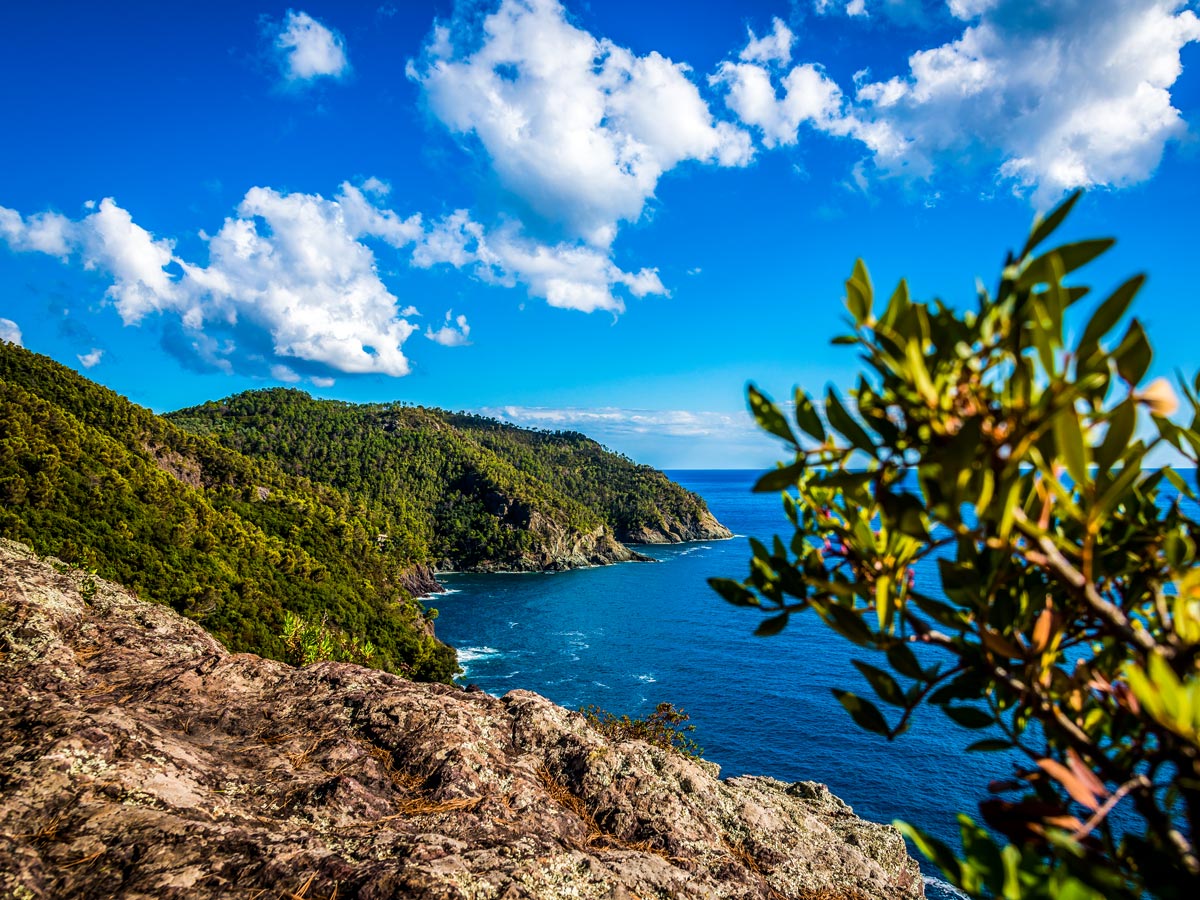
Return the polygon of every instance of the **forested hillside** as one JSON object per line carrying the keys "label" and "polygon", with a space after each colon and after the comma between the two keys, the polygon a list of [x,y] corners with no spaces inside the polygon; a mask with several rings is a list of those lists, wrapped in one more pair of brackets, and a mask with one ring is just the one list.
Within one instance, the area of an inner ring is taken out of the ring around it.
{"label": "forested hillside", "polygon": [[315,399],[300,391],[282,388],[248,392],[167,415],[172,422],[252,456],[270,458],[287,470],[401,511],[442,564],[459,568],[545,568],[545,545],[558,542],[599,541],[604,552],[622,559],[619,540],[662,541],[729,536],[709,514],[702,501],[650,467],[638,466],[578,434],[534,432],[483,418],[399,404],[355,404]]}
{"label": "forested hillside", "polygon": [[285,610],[312,622],[326,621],[349,656],[423,680],[448,680],[457,672],[454,650],[433,639],[424,609],[404,584],[429,556],[422,532],[398,510],[284,473],[268,461],[252,459],[185,431],[49,359],[0,340],[0,533],[124,584],[144,596],[160,600],[204,625],[229,647],[283,659],[286,651],[282,635]]}
{"label": "forested hillside", "polygon": [[454,650],[434,640],[427,612],[413,595],[433,587],[432,570],[545,570],[637,559],[620,540],[657,542],[728,536],[699,499],[649,467],[639,466],[578,434],[534,432],[475,416],[394,404],[359,405],[319,400],[289,388],[254,391],[161,417],[45,357],[0,341],[0,536],[18,540],[169,604],[208,628],[229,647],[284,659],[290,654],[285,632],[298,621],[330,630],[342,656],[426,680],[449,680],[456,672]]}
{"label": "forested hillside", "polygon": [[491,418],[461,413],[438,413],[446,421],[522,471],[541,480],[595,512],[611,527],[620,541],[635,543],[662,543],[730,537],[730,533],[711,516],[703,499],[667,478],[662,472],[610,451],[581,433],[569,431],[548,432],[515,427]]}

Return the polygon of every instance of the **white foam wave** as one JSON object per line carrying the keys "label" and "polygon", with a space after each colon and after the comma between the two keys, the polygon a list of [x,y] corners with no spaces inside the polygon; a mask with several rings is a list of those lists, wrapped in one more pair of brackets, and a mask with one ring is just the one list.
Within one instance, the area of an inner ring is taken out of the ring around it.
{"label": "white foam wave", "polygon": [[925,886],[934,888],[946,896],[957,898],[961,900],[970,900],[969,896],[947,882],[933,876],[923,875],[922,878]]}
{"label": "white foam wave", "polygon": [[646,674],[633,675],[635,679],[643,683],[654,683],[658,681],[652,674],[648,673]]}
{"label": "white foam wave", "polygon": [[472,663],[481,660],[497,656],[501,653],[498,649],[486,646],[479,647],[460,647],[457,651],[459,664],[465,669]]}

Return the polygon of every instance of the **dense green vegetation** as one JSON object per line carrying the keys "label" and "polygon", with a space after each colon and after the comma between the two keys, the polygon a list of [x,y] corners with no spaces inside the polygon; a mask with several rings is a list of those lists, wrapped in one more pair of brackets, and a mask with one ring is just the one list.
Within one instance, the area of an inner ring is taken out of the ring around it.
{"label": "dense green vegetation", "polygon": [[[851,333],[837,340],[858,350],[866,368],[847,404],[831,389],[821,411],[808,393],[796,390],[794,426],[770,400],[751,387],[750,405],[761,426],[786,442],[792,458],[760,479],[759,490],[782,491],[790,533],[769,545],[754,541],[750,575],[742,582],[714,578],[713,585],[731,603],[767,611],[758,633],[772,634],[809,609],[864,652],[855,664],[881,705],[839,688],[835,694],[859,726],[892,739],[905,733],[923,703],[938,708],[956,725],[981,732],[969,752],[1009,751],[979,809],[990,831],[961,814],[962,854],[902,822],[901,827],[957,887],[974,897],[1100,899],[1199,896],[1200,886],[1200,570],[1196,473],[1149,464],[1156,450],[1194,466],[1200,459],[1200,378],[1180,382],[1186,427],[1172,420],[1180,400],[1165,378],[1143,385],[1152,360],[1151,346],[1136,317],[1118,329],[1145,278],[1133,276],[1071,328],[1087,289],[1063,279],[1112,245],[1110,240],[1083,241],[1035,253],[1071,209],[1075,196],[1036,224],[1022,251],[1008,258],[993,296],[980,287],[977,305],[965,310],[911,301],[903,281],[880,310],[861,260],[845,286]],[[918,588],[913,566],[937,565],[941,587],[934,597]]]}
{"label": "dense green vegetation", "polygon": [[343,641],[373,644],[375,665],[425,680],[449,680],[457,671],[454,651],[430,636],[424,609],[402,585],[405,568],[425,560],[419,542],[377,540],[380,534],[406,535],[404,514],[282,472],[271,463],[252,459],[185,431],[44,357],[0,341],[0,534],[97,572],[198,621],[232,649],[282,658],[288,653],[283,637],[284,612],[328,625]]}
{"label": "dense green vegetation", "polygon": [[440,413],[446,421],[525,473],[542,481],[587,507],[611,527],[619,540],[635,540],[642,529],[670,532],[666,519],[695,523],[708,511],[704,501],[650,466],[636,464],[623,455],[615,454],[581,433],[569,431],[551,432],[517,428],[490,418],[462,413]]}
{"label": "dense green vegetation", "polygon": [[282,388],[248,392],[167,415],[172,422],[191,431],[212,436],[242,453],[275,461],[285,469],[389,508],[404,525],[412,553],[428,551],[435,559],[463,569],[510,561],[532,549],[547,532],[590,533],[606,526],[622,539],[642,528],[661,528],[664,516],[695,522],[706,510],[702,501],[648,466],[639,466],[579,434],[540,432],[517,428],[491,419],[393,403],[361,405],[315,399],[300,391]]}
{"label": "dense green vegetation", "polygon": [[395,404],[358,405],[320,400],[287,388],[251,392],[161,417],[37,354],[0,342],[0,533],[123,584],[200,622],[231,648],[283,659],[332,658],[363,661],[420,679],[449,680],[457,670],[453,651],[432,638],[427,613],[406,587],[421,567],[496,568],[551,566],[561,549],[592,540],[601,555],[616,547],[612,532],[625,536],[675,523],[698,523],[706,513],[703,503],[658,472],[605,450],[580,434],[531,432],[483,418]]}

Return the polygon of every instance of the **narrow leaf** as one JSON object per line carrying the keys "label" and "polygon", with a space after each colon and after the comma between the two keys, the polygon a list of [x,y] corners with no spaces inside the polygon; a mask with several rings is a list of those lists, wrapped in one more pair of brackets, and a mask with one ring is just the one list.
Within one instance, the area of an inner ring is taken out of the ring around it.
{"label": "narrow leaf", "polygon": [[826,431],[818,413],[809,395],[796,387],[794,398],[795,404],[795,415],[797,423],[801,430],[822,444],[826,438]]}
{"label": "narrow leaf", "polygon": [[805,469],[802,461],[784,467],[776,468],[765,473],[757,480],[752,490],[756,492],[775,492],[785,490],[795,485],[798,475]]}
{"label": "narrow leaf", "polygon": [[876,449],[873,442],[863,428],[846,409],[833,387],[828,390],[826,401],[826,413],[832,426],[855,447],[873,456],[876,456]]}
{"label": "narrow leaf", "polygon": [[788,624],[789,613],[785,612],[763,620],[755,630],[753,635],[763,637],[769,637],[777,634]]}
{"label": "narrow leaf", "polygon": [[1117,369],[1122,378],[1132,386],[1135,386],[1142,380],[1149,368],[1152,357],[1152,351],[1144,331],[1139,321],[1135,318],[1130,324],[1125,336],[1113,354],[1116,361]]}
{"label": "narrow leaf", "polygon": [[961,726],[970,729],[979,729],[987,727],[993,724],[992,716],[978,708],[970,706],[956,706],[946,705],[941,708],[948,717]]}
{"label": "narrow leaf", "polygon": [[1088,464],[1086,447],[1077,411],[1071,403],[1059,410],[1052,422],[1052,426],[1056,447],[1064,462],[1076,489],[1082,490],[1088,479]]}
{"label": "narrow leaf", "polygon": [[1054,280],[1054,264],[1052,260],[1056,257],[1060,261],[1064,275],[1077,269],[1109,249],[1116,242],[1111,239],[1096,239],[1067,244],[1046,253],[1030,262],[1018,280],[1018,288],[1028,290],[1036,285]]}
{"label": "narrow leaf", "polygon": [[1145,276],[1140,274],[1129,279],[1114,291],[1100,306],[1089,322],[1079,343],[1080,355],[1084,354],[1087,348],[1093,347],[1111,330],[1124,315],[1135,296],[1145,282]]}
{"label": "narrow leaf", "polygon": [[1023,259],[1053,232],[1062,222],[1069,213],[1082,194],[1082,190],[1077,190],[1064,200],[1047,214],[1044,218],[1040,216],[1036,219],[1030,235],[1020,255]]}
{"label": "narrow leaf", "polygon": [[794,445],[798,443],[787,421],[775,405],[752,384],[747,387],[748,400],[750,409],[760,427]]}
{"label": "narrow leaf", "polygon": [[736,606],[758,606],[759,602],[755,594],[740,583],[731,579],[723,578],[710,578],[707,583],[726,601]]}
{"label": "narrow leaf", "polygon": [[878,668],[857,660],[852,660],[852,664],[861,672],[871,685],[876,694],[885,702],[898,707],[906,707],[906,702],[903,692],[894,678],[888,673]]}
{"label": "narrow leaf", "polygon": [[858,725],[865,730],[885,736],[889,735],[889,730],[886,721],[876,706],[850,692],[834,688],[832,692]]}

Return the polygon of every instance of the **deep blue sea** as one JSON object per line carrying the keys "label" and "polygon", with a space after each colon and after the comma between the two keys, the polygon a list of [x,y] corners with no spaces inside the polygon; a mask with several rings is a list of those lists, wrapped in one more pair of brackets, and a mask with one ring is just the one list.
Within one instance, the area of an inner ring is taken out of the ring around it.
{"label": "deep blue sea", "polygon": [[[725,775],[752,774],[824,782],[862,817],[885,822],[901,817],[957,846],[957,811],[975,812],[990,779],[1005,773],[1005,757],[995,754],[964,754],[963,749],[983,735],[955,727],[937,710],[923,710],[908,733],[891,743],[856,727],[829,690],[837,685],[871,697],[871,691],[849,660],[872,655],[835,635],[814,616],[796,616],[780,635],[764,639],[751,635],[762,614],[730,606],[707,586],[709,576],[744,578],[751,553],[746,538],[788,533],[778,494],[752,494],[749,490],[759,471],[668,471],[677,482],[703,496],[716,517],[737,535],[733,540],[641,548],[659,564],[633,563],[553,574],[449,575],[442,579],[451,592],[426,601],[438,608],[437,635],[458,648],[464,683],[474,683],[495,696],[516,688],[533,690],[570,709],[593,704],[617,713],[643,716],[664,700],[686,709],[696,727],[693,737]],[[918,585],[934,591],[936,571],[918,572]],[[952,896],[931,883],[929,897]]]}

